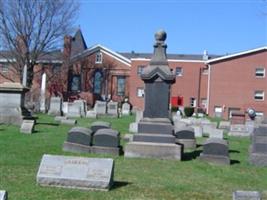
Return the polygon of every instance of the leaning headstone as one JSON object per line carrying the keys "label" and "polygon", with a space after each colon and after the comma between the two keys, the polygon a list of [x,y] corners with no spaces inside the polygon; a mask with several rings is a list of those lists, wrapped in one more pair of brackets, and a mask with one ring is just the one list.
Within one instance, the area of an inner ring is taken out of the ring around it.
{"label": "leaning headstone", "polygon": [[261,197],[261,193],[257,191],[240,191],[242,190],[233,192],[233,200],[259,200],[263,199]]}
{"label": "leaning headstone", "polygon": [[50,115],[61,116],[62,112],[62,101],[60,97],[51,97],[50,102],[50,104],[48,114]]}
{"label": "leaning headstone", "polygon": [[8,199],[8,195],[6,191],[2,190],[0,190],[0,200],[7,200]]}
{"label": "leaning headstone", "polygon": [[74,103],[69,103],[68,106],[68,110],[67,117],[81,117],[81,107],[80,103],[78,103],[72,102]]}
{"label": "leaning headstone", "polygon": [[222,129],[212,128],[211,128],[209,133],[209,137],[212,138],[218,138],[223,139],[223,130]]}
{"label": "leaning headstone", "polygon": [[34,126],[35,122],[34,120],[23,120],[20,130],[20,133],[31,134],[32,134],[34,130]]}
{"label": "leaning headstone", "polygon": [[90,152],[90,148],[92,141],[92,133],[93,133],[90,129],[82,127],[74,127],[70,129],[68,133],[67,139],[64,143],[63,146],[63,150],[65,151],[83,153],[88,153]]}
{"label": "leaning headstone", "polygon": [[130,104],[127,102],[126,102],[122,104],[122,115],[129,115],[130,113]]}
{"label": "leaning headstone", "polygon": [[97,122],[93,122],[91,125],[91,129],[94,133],[95,132],[100,129],[110,129],[111,127],[111,123],[109,122],[99,121],[95,121]]}
{"label": "leaning headstone", "polygon": [[209,162],[209,163],[226,165],[230,165],[229,153],[228,148],[228,144],[225,140],[217,138],[210,138],[206,140],[206,141],[203,145],[203,152],[201,153],[199,158],[202,160]]}
{"label": "leaning headstone", "polygon": [[93,153],[102,154],[106,154],[119,155],[120,153],[120,133],[117,131],[110,129],[99,129],[94,133],[93,140],[93,145],[91,149],[92,154]]}
{"label": "leaning headstone", "polygon": [[95,112],[99,115],[105,115],[106,113],[106,111],[107,103],[102,101],[96,101],[94,108]]}
{"label": "leaning headstone", "polygon": [[126,144],[125,149],[125,157],[143,157],[163,159],[168,159],[181,160],[181,145],[175,144],[175,138],[173,135],[173,127],[172,122],[169,117],[169,112],[170,86],[175,82],[175,76],[169,68],[167,59],[166,50],[167,46],[165,42],[167,36],[165,31],[161,30],[156,33],[155,36],[156,41],[154,45],[154,53],[149,64],[141,75],[141,78],[145,85],[145,96],[143,118],[138,123],[138,133],[133,134],[133,141]]}
{"label": "leaning headstone", "polygon": [[109,102],[107,105],[107,114],[115,117],[118,117],[118,102]]}
{"label": "leaning headstone", "polygon": [[83,189],[87,190],[91,189],[98,190],[109,190],[113,184],[114,164],[113,159],[105,158],[90,158],[69,156],[49,155],[45,154],[42,158],[37,175],[36,179],[38,184],[44,186],[51,186],[76,189]]}
{"label": "leaning headstone", "polygon": [[196,147],[196,141],[194,131],[195,130],[191,127],[185,127],[183,128],[179,129],[181,130],[176,130],[175,135],[176,139],[176,143],[182,144],[184,149],[195,149]]}
{"label": "leaning headstone", "polygon": [[77,124],[77,120],[73,119],[62,119],[61,122],[61,124],[72,125],[76,125]]}
{"label": "leaning headstone", "polygon": [[255,130],[252,136],[252,142],[249,151],[249,160],[251,164],[258,166],[267,166],[267,127],[260,127],[256,129]]}

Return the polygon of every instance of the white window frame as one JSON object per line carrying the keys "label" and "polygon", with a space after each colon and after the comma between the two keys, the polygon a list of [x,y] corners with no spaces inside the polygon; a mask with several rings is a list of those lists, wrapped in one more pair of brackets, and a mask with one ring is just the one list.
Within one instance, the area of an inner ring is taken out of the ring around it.
{"label": "white window frame", "polygon": [[98,52],[97,54],[96,52],[95,63],[100,64],[101,64],[103,60],[103,56],[102,52]]}
{"label": "white window frame", "polygon": [[260,90],[258,90],[254,92],[254,100],[257,101],[264,101],[264,94],[265,96],[264,91]]}
{"label": "white window frame", "polygon": [[143,73],[145,66],[146,65],[140,65],[138,66],[137,67],[137,73],[139,76]]}
{"label": "white window frame", "polygon": [[137,90],[137,97],[143,98],[144,96],[144,92],[145,94],[144,89],[145,88],[138,87]]}
{"label": "white window frame", "polygon": [[[259,67],[255,69],[255,74],[256,78],[265,78],[265,68],[261,67]],[[257,70],[264,70],[262,72],[258,72],[257,74]],[[261,74],[262,74],[262,75],[261,76]]]}
{"label": "white window frame", "polygon": [[256,116],[264,117],[262,116],[264,116],[264,112],[258,111],[256,111]]}
{"label": "white window frame", "polygon": [[196,107],[197,104],[196,99],[195,97],[190,97],[190,106],[192,107]]}
{"label": "white window frame", "polygon": [[[181,67],[176,67],[175,70],[175,74],[178,78],[179,77],[183,75],[183,68]],[[178,75],[177,73],[177,69],[180,69],[180,73]]]}

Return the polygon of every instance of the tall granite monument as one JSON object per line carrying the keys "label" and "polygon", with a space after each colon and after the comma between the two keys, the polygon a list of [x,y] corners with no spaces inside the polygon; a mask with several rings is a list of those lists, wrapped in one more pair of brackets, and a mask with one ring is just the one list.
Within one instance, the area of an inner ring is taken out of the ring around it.
{"label": "tall granite monument", "polygon": [[167,46],[164,42],[167,36],[166,31],[161,30],[155,33],[155,37],[156,41],[154,45],[154,53],[151,59],[149,66],[146,67],[141,75],[141,79],[145,82],[145,105],[143,117],[138,124],[138,133],[134,134],[133,141],[127,144],[125,150],[125,157],[148,157],[164,159],[174,159],[181,160],[181,146],[176,144],[175,143],[175,138],[173,134],[173,127],[169,115],[170,87],[175,81],[175,76],[170,69],[167,61],[166,50]]}

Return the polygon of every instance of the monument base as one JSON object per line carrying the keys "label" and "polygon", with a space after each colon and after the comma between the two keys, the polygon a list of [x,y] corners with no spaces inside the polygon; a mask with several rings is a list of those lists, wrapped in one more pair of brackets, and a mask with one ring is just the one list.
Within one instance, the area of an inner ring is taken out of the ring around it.
{"label": "monument base", "polygon": [[124,156],[127,157],[131,157],[150,158],[166,159],[170,160],[181,160],[181,151],[182,149],[180,145],[174,144],[161,143],[141,142],[130,142],[126,144]]}
{"label": "monument base", "polygon": [[230,161],[229,157],[223,156],[209,155],[201,153],[199,159],[207,162],[212,164],[225,165],[230,165]]}
{"label": "monument base", "polygon": [[108,147],[96,146],[92,146],[91,149],[91,153],[100,154],[109,154],[117,156],[119,156],[121,151],[121,148],[117,147]]}
{"label": "monument base", "polygon": [[195,149],[196,147],[196,139],[177,139],[176,137],[176,143],[182,144],[184,149]]}
{"label": "monument base", "polygon": [[168,118],[143,118],[138,124],[138,132],[141,133],[145,133],[162,134],[167,134],[172,135],[173,133],[173,126],[171,122]]}
{"label": "monument base", "polygon": [[90,153],[91,151],[91,147],[89,146],[79,144],[67,142],[64,142],[63,147],[63,151],[69,152],[80,153]]}
{"label": "monument base", "polygon": [[174,144],[175,142],[175,137],[173,135],[165,134],[159,134],[143,133],[137,133],[133,135],[133,141],[136,142],[145,142],[162,143],[169,143]]}

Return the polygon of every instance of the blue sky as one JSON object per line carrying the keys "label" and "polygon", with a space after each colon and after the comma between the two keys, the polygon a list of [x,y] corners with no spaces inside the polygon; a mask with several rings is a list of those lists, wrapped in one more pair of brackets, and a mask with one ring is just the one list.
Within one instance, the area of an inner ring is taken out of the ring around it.
{"label": "blue sky", "polygon": [[80,13],[77,22],[83,32],[87,45],[101,44],[115,51],[122,52],[129,52],[133,50],[136,52],[153,52],[154,34],[158,29],[164,29],[167,33],[168,53],[195,54],[202,54],[205,49],[211,54],[220,54],[233,53],[267,45],[267,0],[80,0],[81,4]]}

